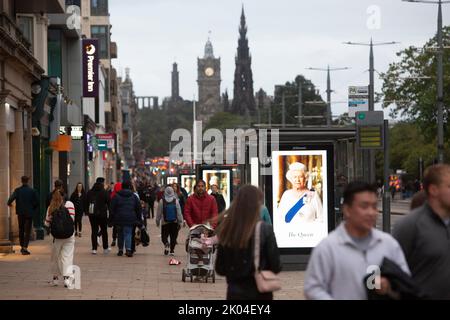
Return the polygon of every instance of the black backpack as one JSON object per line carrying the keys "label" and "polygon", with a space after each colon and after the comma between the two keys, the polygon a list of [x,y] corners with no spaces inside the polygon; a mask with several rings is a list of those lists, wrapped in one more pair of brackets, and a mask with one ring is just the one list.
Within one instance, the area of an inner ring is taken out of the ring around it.
{"label": "black backpack", "polygon": [[50,227],[51,229],[51,235],[56,239],[67,239],[71,237],[74,233],[74,222],[72,218],[69,213],[69,210],[64,206],[62,206],[54,212],[52,216],[52,219]]}

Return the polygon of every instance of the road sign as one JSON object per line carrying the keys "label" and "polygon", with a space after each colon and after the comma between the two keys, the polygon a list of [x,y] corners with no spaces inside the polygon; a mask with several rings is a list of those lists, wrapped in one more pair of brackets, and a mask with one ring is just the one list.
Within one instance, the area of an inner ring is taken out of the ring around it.
{"label": "road sign", "polygon": [[359,149],[383,149],[384,145],[384,115],[383,111],[363,111],[356,113],[357,140]]}
{"label": "road sign", "polygon": [[97,142],[98,150],[101,151],[107,151],[108,149],[107,141],[105,140],[98,140]]}
{"label": "road sign", "polygon": [[369,92],[368,87],[369,86],[349,86],[348,97],[349,116],[351,117],[355,117],[356,112],[361,111],[368,111]]}

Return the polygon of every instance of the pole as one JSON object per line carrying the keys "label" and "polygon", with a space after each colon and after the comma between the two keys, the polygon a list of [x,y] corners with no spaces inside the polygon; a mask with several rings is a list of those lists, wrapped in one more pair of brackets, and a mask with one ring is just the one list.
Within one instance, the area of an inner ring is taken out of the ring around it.
{"label": "pole", "polygon": [[384,120],[384,179],[383,206],[383,231],[390,233],[390,208],[391,210],[390,203],[389,180],[389,168],[390,164],[389,153],[389,124],[388,120]]}
{"label": "pole", "polygon": [[330,72],[330,68],[328,64],[327,69],[327,117],[326,115],[327,126],[328,128],[331,124],[331,87]]}
{"label": "pole", "polygon": [[302,84],[299,80],[299,84],[298,101],[298,123],[299,127],[303,127],[302,114],[302,99],[303,101],[302,92]]}
{"label": "pole", "polygon": [[282,96],[282,126],[284,129],[285,125],[285,94],[284,89],[283,87]]}
{"label": "pole", "polygon": [[443,52],[442,29],[442,9],[441,0],[439,0],[438,9],[438,28],[437,35],[438,41],[437,64],[437,78],[438,82],[437,87],[437,100],[438,122],[438,159],[438,163],[444,163],[444,139],[443,116]]}
{"label": "pole", "polygon": [[[374,64],[373,45],[372,38],[370,42],[369,66],[370,77],[369,88],[369,111],[374,111]],[[376,179],[375,176],[375,154],[373,150],[369,150],[368,152],[369,166],[369,183],[374,183]]]}
{"label": "pole", "polygon": [[268,122],[270,128],[272,124],[272,101],[268,106]]}

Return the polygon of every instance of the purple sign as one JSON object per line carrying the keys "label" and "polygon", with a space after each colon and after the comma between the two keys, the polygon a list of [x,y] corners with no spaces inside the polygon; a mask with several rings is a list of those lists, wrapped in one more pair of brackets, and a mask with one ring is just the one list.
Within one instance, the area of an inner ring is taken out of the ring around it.
{"label": "purple sign", "polygon": [[98,73],[99,65],[99,44],[98,39],[82,39],[82,59],[83,81],[83,97],[91,97],[95,98],[98,97],[99,87],[99,77]]}

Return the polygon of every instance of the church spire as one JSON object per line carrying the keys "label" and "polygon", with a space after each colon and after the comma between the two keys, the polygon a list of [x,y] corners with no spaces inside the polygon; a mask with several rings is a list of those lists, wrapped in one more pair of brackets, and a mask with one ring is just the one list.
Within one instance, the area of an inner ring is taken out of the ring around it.
{"label": "church spire", "polygon": [[247,35],[247,26],[244,8],[243,6],[240,21],[238,47],[235,61],[236,65],[234,83],[234,93],[232,107],[232,112],[236,114],[245,115],[249,112],[252,116],[256,110],[256,105],[253,90],[253,79],[251,67],[251,58],[249,50]]}
{"label": "church spire", "polygon": [[204,58],[214,58],[213,47],[211,41],[210,42],[211,31],[209,31],[209,34],[208,39],[205,46],[205,51]]}

